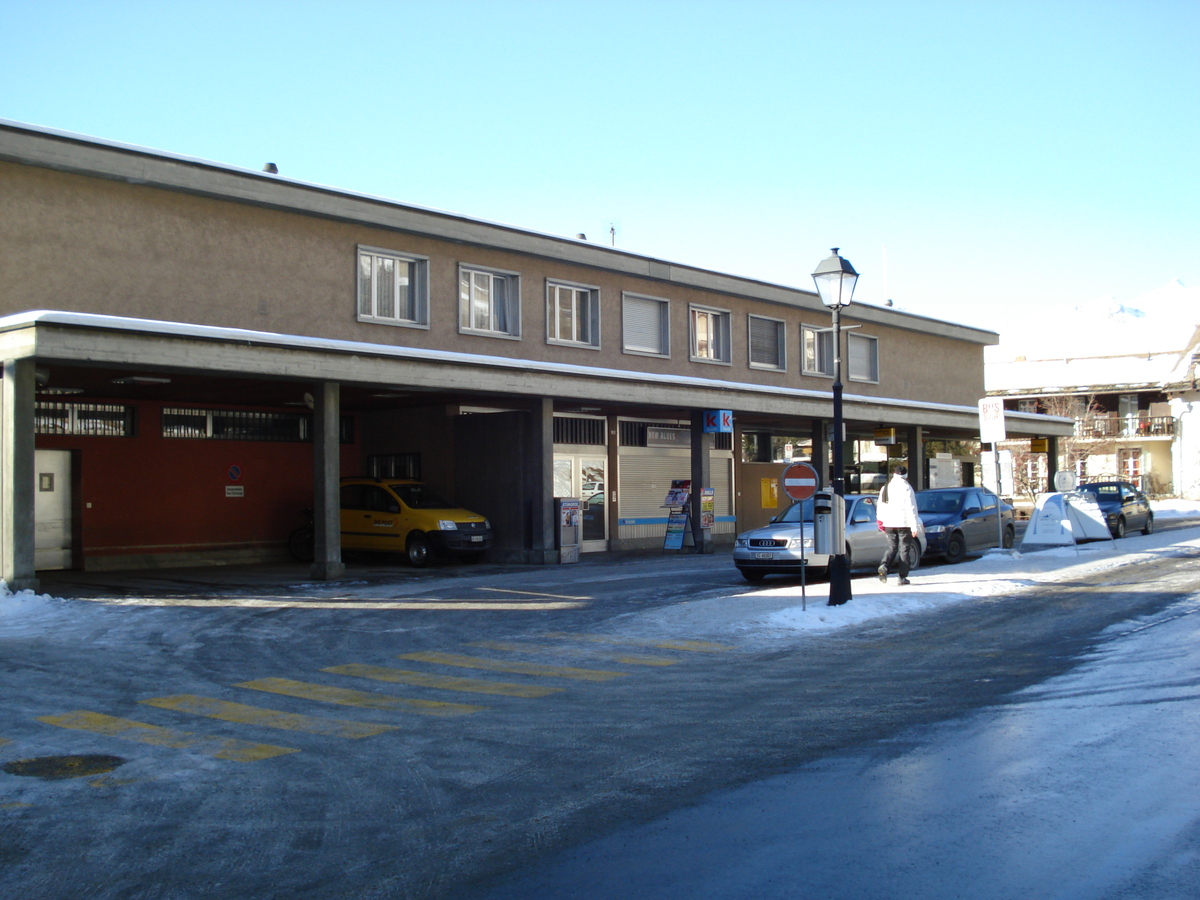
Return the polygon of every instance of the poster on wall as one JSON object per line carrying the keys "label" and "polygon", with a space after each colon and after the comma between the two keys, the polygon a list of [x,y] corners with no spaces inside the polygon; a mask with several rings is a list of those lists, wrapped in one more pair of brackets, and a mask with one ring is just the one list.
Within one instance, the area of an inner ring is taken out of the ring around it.
{"label": "poster on wall", "polygon": [[999,489],[997,489],[996,478],[997,473],[996,456],[992,451],[984,451],[981,454],[980,475],[983,487],[1001,496],[1012,496],[1014,492],[1013,467],[1012,454],[1011,450],[1001,450],[999,454],[1000,482]]}
{"label": "poster on wall", "polygon": [[671,481],[671,487],[666,496],[663,507],[674,508],[685,506],[688,504],[690,496],[690,487],[691,483],[690,479],[676,479]]}
{"label": "poster on wall", "polygon": [[701,527],[705,529],[712,529],[715,523],[715,488],[703,488],[701,494]]}

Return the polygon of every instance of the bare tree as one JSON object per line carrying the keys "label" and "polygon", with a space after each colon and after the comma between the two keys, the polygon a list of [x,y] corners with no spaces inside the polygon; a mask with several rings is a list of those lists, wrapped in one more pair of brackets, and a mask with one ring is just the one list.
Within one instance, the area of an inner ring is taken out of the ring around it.
{"label": "bare tree", "polygon": [[[1082,476],[1089,474],[1087,463],[1091,457],[1112,456],[1116,451],[1115,432],[1094,394],[1087,395],[1050,395],[1038,398],[1038,413],[1075,419],[1075,427],[1073,436],[1058,438],[1058,469],[1077,472]],[[1012,451],[1014,483],[1014,493],[1033,501],[1038,493],[1049,489],[1046,480],[1048,474],[1045,454],[1031,452],[1027,441],[1011,441],[1001,446]]]}

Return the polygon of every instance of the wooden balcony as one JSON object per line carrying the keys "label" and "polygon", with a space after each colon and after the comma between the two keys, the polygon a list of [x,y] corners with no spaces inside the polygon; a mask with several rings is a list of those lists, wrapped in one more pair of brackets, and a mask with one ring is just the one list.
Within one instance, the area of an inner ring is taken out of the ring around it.
{"label": "wooden balcony", "polygon": [[1176,418],[1168,416],[1152,417],[1148,416],[1128,417],[1109,416],[1111,417],[1093,417],[1076,420],[1075,429],[1076,436],[1085,439],[1104,439],[1121,440],[1149,438],[1154,439],[1169,439],[1174,437],[1176,428]]}

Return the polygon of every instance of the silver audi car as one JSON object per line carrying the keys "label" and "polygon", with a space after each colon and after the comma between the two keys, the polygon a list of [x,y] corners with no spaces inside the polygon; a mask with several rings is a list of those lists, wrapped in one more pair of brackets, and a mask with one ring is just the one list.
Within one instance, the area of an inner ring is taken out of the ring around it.
{"label": "silver audi car", "polygon": [[[813,498],[792,504],[765,526],[742,533],[736,539],[732,561],[748,581],[758,581],[768,574],[799,575],[803,567],[810,579],[825,576],[830,556],[814,553],[813,522]],[[876,517],[876,494],[857,494],[845,496],[847,557],[851,566],[877,568],[886,551],[886,535],[878,529]],[[915,569],[925,548],[923,535],[918,538],[918,546],[910,560],[910,567]]]}

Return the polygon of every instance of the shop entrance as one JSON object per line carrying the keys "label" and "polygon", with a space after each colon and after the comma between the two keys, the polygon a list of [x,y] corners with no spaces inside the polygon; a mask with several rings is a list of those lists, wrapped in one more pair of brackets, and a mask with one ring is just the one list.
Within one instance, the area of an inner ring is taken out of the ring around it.
{"label": "shop entrance", "polygon": [[581,553],[608,550],[607,495],[607,458],[603,456],[564,454],[556,453],[554,459],[554,497],[575,497],[581,500],[582,520],[582,534]]}

